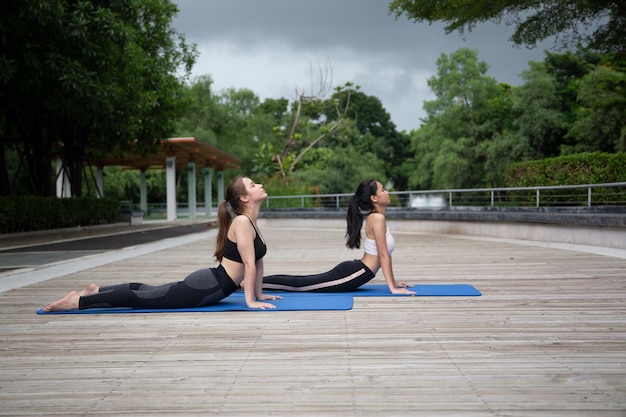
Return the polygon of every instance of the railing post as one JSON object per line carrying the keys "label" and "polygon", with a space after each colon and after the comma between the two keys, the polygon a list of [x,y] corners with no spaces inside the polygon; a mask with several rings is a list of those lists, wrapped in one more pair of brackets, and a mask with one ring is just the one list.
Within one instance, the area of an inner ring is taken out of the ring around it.
{"label": "railing post", "polygon": [[537,188],[536,191],[536,207],[539,207],[540,203],[540,189]]}
{"label": "railing post", "polygon": [[495,206],[494,205],[494,190],[491,190],[490,194],[491,196],[491,207]]}
{"label": "railing post", "polygon": [[304,203],[304,197],[301,197],[301,208],[304,208],[305,204]]}
{"label": "railing post", "polygon": [[592,206],[591,205],[592,199],[592,191],[591,187],[588,187],[588,207]]}
{"label": "railing post", "polygon": [[449,195],[449,207],[452,207],[452,193],[450,190]]}

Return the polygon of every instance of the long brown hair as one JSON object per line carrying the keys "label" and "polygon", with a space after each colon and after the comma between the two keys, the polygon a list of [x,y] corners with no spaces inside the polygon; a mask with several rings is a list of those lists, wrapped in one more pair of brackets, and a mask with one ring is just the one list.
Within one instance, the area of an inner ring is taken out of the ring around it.
{"label": "long brown hair", "polygon": [[247,191],[242,176],[236,176],[227,187],[225,199],[220,202],[217,215],[218,221],[218,232],[215,251],[214,255],[219,262],[221,262],[224,253],[228,230],[232,222],[233,214],[237,215],[242,213],[244,206],[239,197],[247,195]]}

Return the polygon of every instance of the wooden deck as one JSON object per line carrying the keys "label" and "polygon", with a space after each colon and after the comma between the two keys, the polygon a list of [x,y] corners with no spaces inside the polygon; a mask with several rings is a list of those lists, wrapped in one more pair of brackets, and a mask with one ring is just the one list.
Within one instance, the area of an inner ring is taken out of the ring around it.
{"label": "wooden deck", "polygon": [[[0,416],[65,416],[202,416],[211,415],[348,416],[568,416],[626,416],[626,255],[608,256],[566,249],[558,245],[524,244],[515,241],[411,232],[411,221],[389,221],[397,243],[394,267],[397,278],[416,283],[470,283],[484,294],[480,297],[400,297],[356,298],[351,311],[122,314],[118,315],[35,315],[36,309],[68,292],[92,282],[107,284],[130,281],[159,283],[180,279],[192,271],[213,264],[214,231],[204,233],[199,241],[124,259],[0,293]],[[264,220],[259,222],[270,249],[265,259],[265,273],[304,273],[325,270],[341,260],[359,257],[361,253],[345,249],[342,220]],[[384,282],[381,271],[374,282]]]}

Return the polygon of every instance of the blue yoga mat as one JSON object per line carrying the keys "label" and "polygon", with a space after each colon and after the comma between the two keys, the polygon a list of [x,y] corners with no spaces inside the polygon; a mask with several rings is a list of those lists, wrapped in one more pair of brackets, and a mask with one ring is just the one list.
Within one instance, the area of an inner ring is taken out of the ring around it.
{"label": "blue yoga mat", "polygon": [[75,310],[59,312],[45,312],[41,309],[37,310],[37,314],[113,314],[136,313],[167,313],[190,312],[194,313],[211,312],[244,311],[263,311],[267,312],[280,311],[301,311],[324,310],[350,310],[353,305],[353,297],[347,294],[343,294],[339,297],[329,297],[322,294],[307,293],[306,295],[301,295],[297,297],[293,297],[285,296],[283,299],[267,301],[277,306],[275,309],[267,309],[263,310],[259,309],[248,308],[243,297],[237,296],[232,296],[225,299],[216,304],[204,307],[172,309],[141,309],[119,308],[97,308],[81,310]]}
{"label": "blue yoga mat", "polygon": [[[467,284],[417,284],[408,288],[417,293],[415,296],[480,296],[481,292],[471,285]],[[318,292],[314,293],[308,292],[299,292],[277,291],[264,290],[265,292],[280,293],[285,297],[289,297],[293,295],[307,295],[314,294],[330,296],[341,295],[347,295],[356,297],[381,296],[409,296],[402,294],[391,294],[386,284],[366,284],[351,292],[334,292],[324,293]]]}
{"label": "blue yoga mat", "polygon": [[[415,284],[407,289],[416,292],[416,296],[480,296],[481,292],[471,285],[467,284]],[[391,294],[386,284],[369,284],[362,286],[355,291],[342,294],[347,295],[347,294],[358,297],[377,296],[407,296],[400,294]]]}

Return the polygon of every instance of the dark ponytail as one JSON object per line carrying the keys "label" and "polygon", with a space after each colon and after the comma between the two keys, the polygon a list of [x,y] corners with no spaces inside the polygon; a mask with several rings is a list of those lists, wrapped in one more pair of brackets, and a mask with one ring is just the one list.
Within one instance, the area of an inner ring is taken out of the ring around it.
{"label": "dark ponytail", "polygon": [[361,230],[364,218],[363,211],[370,212],[372,209],[372,203],[370,197],[377,194],[377,181],[373,179],[369,179],[361,182],[358,187],[355,193],[350,197],[348,206],[347,217],[347,234],[346,232],[347,240],[346,246],[352,249],[356,248],[360,248],[361,238]]}
{"label": "dark ponytail", "polygon": [[232,222],[233,214],[231,214],[231,209],[235,216],[242,213],[243,205],[239,197],[243,195],[247,195],[247,191],[242,176],[236,176],[227,187],[225,199],[220,202],[217,215],[218,221],[218,233],[214,255],[217,260],[221,262],[224,252],[228,230]]}

